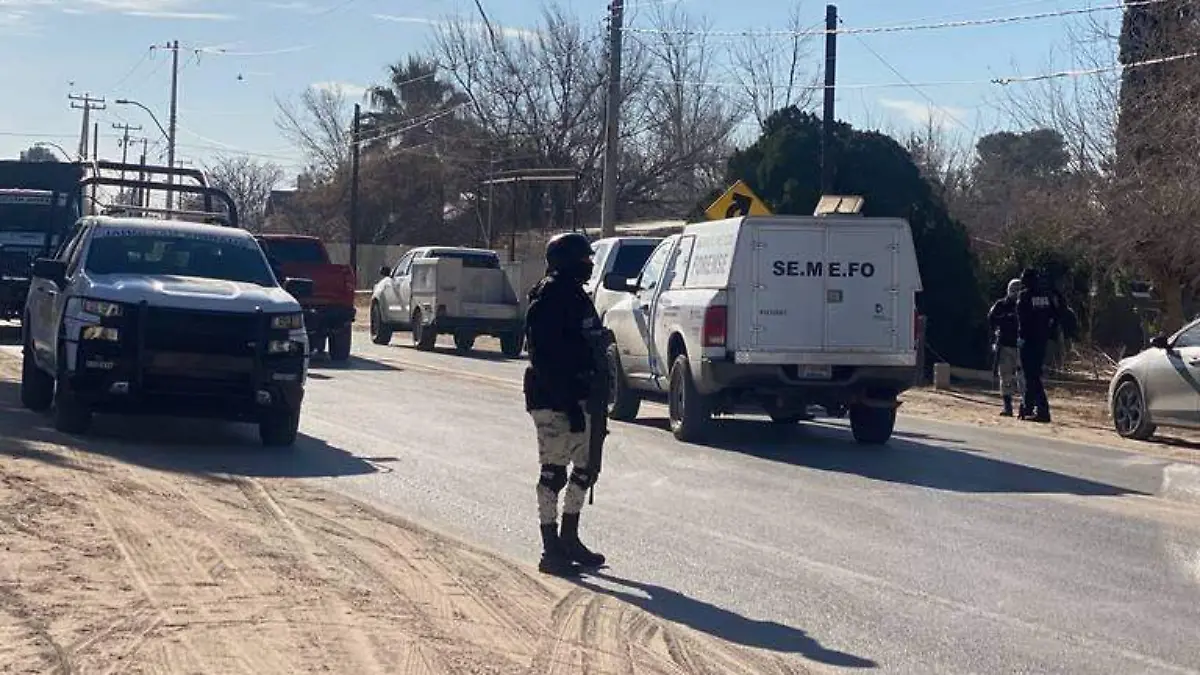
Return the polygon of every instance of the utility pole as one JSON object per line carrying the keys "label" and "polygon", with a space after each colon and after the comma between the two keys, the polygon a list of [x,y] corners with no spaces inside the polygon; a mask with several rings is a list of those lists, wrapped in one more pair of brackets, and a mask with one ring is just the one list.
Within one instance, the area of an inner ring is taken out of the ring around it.
{"label": "utility pole", "polygon": [[[175,40],[164,47],[172,51],[172,68],[169,121],[168,130],[168,166],[175,167],[175,159],[177,122],[178,82],[179,60],[179,41]],[[171,217],[174,203],[174,193],[173,189],[168,189],[166,200],[167,217]],[[167,178],[168,187],[174,184],[173,174],[168,173]]]}
{"label": "utility pole", "polygon": [[352,165],[350,199],[349,230],[349,249],[350,265],[355,274],[358,275],[358,241],[359,237],[358,216],[359,172],[360,167],[361,105],[355,103],[352,134]]}
{"label": "utility pole", "polygon": [[[95,122],[93,125],[93,135],[92,139],[93,149],[93,161],[99,161],[99,152],[98,148],[99,140],[99,123]],[[92,188],[92,208],[95,210],[98,204],[97,185],[93,183]]]}
{"label": "utility pole", "polygon": [[[148,179],[144,170],[147,164],[148,146],[148,139],[142,138],[142,149],[140,159],[140,165],[142,169],[139,173],[139,181],[144,182]],[[148,192],[140,187],[137,190],[137,206],[144,208],[149,207]]]}
{"label": "utility pole", "polygon": [[617,197],[616,191],[619,156],[619,117],[621,100],[621,65],[624,0],[612,0],[610,5],[608,71],[608,84],[606,114],[606,139],[603,165],[601,215],[601,237],[615,236]]}
{"label": "utility pole", "polygon": [[[123,131],[123,136],[119,142],[122,148],[122,164],[128,163],[128,147],[130,143],[130,131],[142,131],[142,126],[133,126],[126,124],[120,124],[112,123],[113,129]],[[121,179],[125,180],[125,173],[123,169],[121,175]]]}
{"label": "utility pole", "polygon": [[823,195],[831,194],[834,189],[834,182],[836,163],[834,155],[834,132],[836,68],[837,6],[831,4],[826,7],[825,59],[824,74],[824,100],[822,124],[821,157],[821,191]]}
{"label": "utility pole", "polygon": [[103,97],[93,98],[88,92],[82,95],[68,94],[72,109],[83,109],[82,127],[78,154],[81,159],[87,159],[89,147],[90,113],[93,110],[101,111],[106,109],[105,99]]}

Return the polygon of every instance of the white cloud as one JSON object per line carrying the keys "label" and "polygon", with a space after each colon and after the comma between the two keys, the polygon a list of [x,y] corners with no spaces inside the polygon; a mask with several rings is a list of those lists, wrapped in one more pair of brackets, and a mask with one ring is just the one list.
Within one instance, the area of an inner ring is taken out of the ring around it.
{"label": "white cloud", "polygon": [[270,2],[266,3],[266,7],[273,10],[295,12],[309,14],[315,14],[324,11],[324,9],[302,0],[293,0],[286,2]]}
{"label": "white cloud", "polygon": [[878,102],[883,106],[898,113],[914,125],[925,126],[931,123],[937,126],[962,126],[962,120],[970,113],[966,109],[948,106],[936,106],[932,104],[910,100],[882,98]]}
{"label": "white cloud", "polygon": [[[412,23],[440,27],[450,25],[450,21],[422,17],[389,15],[385,14],[373,14],[374,18],[385,21],[397,23]],[[535,38],[540,34],[537,30],[516,27],[498,26],[493,23],[493,28],[499,35],[510,38],[527,40]],[[481,22],[473,21],[467,21],[463,22],[467,27],[486,32],[487,26]]]}
{"label": "white cloud", "polygon": [[226,21],[235,19],[235,15],[219,13],[189,12],[153,11],[135,10],[123,12],[123,15],[144,18],[183,20],[214,21]]}
{"label": "white cloud", "polygon": [[365,95],[368,89],[363,86],[347,82],[328,81],[314,83],[310,86],[314,89],[330,92],[340,92],[345,95],[352,98],[359,98]]}

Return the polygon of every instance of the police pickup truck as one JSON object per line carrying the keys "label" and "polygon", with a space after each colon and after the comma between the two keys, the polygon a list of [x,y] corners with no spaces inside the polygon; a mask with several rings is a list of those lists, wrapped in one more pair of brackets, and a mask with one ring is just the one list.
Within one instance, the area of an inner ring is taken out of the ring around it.
{"label": "police pickup truck", "polygon": [[609,416],[617,420],[633,420],[645,395],[666,394],[671,430],[682,441],[699,440],[704,434],[714,413],[766,412],[775,423],[792,424],[808,418],[810,405],[822,407],[833,417],[849,416],[854,437],[861,443],[880,444],[890,439],[896,418],[897,395],[914,385],[918,373],[915,299],[922,286],[910,229],[904,220],[850,216],[751,216],[691,225],[659,244],[635,280],[609,274],[604,286],[626,294],[602,319],[616,338],[608,353],[613,385]]}
{"label": "police pickup truck", "polygon": [[256,423],[264,446],[290,446],[296,439],[308,367],[308,344],[301,308],[294,296],[311,294],[311,281],[298,279],[281,286],[253,235],[237,227],[153,218],[91,216],[81,219],[54,257],[36,259],[23,325],[22,404],[35,411],[53,410],[56,428],[67,433],[86,433],[94,413],[149,414],[210,418]]}

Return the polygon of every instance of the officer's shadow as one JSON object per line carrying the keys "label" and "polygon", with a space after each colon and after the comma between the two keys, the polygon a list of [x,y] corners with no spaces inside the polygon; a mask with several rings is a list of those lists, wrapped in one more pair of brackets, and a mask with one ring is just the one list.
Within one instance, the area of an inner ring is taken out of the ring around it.
{"label": "officer's shadow", "polygon": [[[871,660],[826,648],[802,631],[776,622],[752,620],[733,612],[686,596],[673,590],[645,583],[632,581],[601,572],[590,572],[585,576],[571,581],[589,590],[619,599],[665,620],[682,625],[726,641],[748,647],[777,652],[799,654],[813,661],[846,668],[874,668],[878,665]],[[589,576],[636,592],[627,592],[589,582]]]}

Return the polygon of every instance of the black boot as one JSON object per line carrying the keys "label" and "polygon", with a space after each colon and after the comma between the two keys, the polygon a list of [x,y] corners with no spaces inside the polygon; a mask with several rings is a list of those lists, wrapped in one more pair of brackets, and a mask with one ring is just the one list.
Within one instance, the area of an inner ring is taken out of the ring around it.
{"label": "black boot", "polygon": [[1001,412],[1001,416],[1006,417],[1013,417],[1013,400],[1011,396],[1003,396],[1003,411]]}
{"label": "black boot", "polygon": [[541,524],[541,534],[543,545],[543,551],[538,568],[540,572],[556,576],[570,577],[578,575],[578,570],[565,552],[558,534],[557,523]]}
{"label": "black boot", "polygon": [[563,551],[568,558],[584,567],[595,568],[605,565],[606,558],[601,554],[591,551],[579,541],[578,530],[580,515],[576,514],[563,514],[562,520],[561,543]]}

